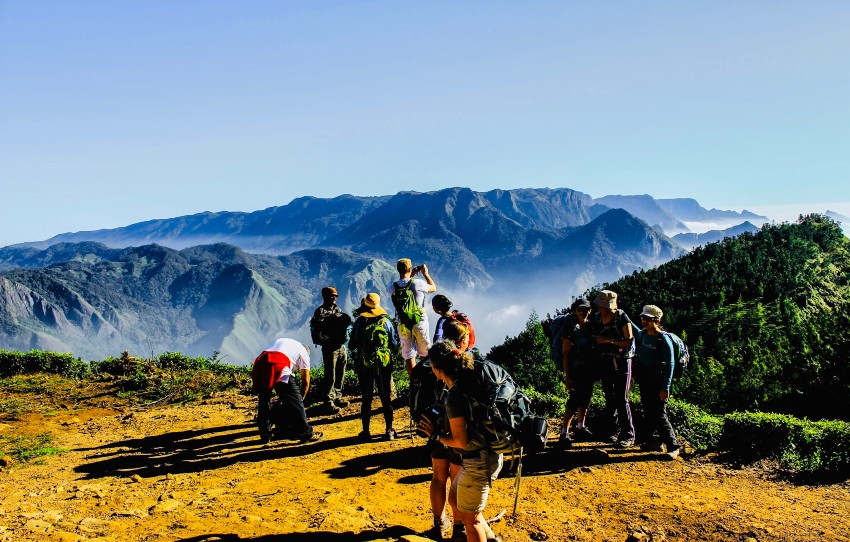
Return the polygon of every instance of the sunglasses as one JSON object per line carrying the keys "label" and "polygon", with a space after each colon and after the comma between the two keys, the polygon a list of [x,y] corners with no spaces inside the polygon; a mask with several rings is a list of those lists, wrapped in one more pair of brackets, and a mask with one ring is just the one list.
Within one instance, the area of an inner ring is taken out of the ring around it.
{"label": "sunglasses", "polygon": [[657,318],[653,318],[644,316],[641,316],[641,320],[644,321],[657,322],[658,320]]}

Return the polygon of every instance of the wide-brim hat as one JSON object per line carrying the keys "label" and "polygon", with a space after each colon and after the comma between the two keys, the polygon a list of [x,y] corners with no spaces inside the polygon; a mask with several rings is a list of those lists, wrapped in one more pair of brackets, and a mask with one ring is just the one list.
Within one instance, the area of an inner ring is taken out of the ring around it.
{"label": "wide-brim hat", "polygon": [[641,316],[656,320],[660,320],[663,315],[663,311],[658,306],[652,305],[645,305],[641,313]]}
{"label": "wide-brim hat", "polygon": [[597,296],[594,301],[595,305],[602,308],[607,308],[613,310],[617,309],[617,293],[613,291],[609,290],[602,290]]}
{"label": "wide-brim hat", "polygon": [[369,293],[363,300],[363,305],[368,309],[365,311],[360,313],[362,316],[371,317],[382,315],[387,315],[387,311],[380,306],[380,296],[376,293]]}

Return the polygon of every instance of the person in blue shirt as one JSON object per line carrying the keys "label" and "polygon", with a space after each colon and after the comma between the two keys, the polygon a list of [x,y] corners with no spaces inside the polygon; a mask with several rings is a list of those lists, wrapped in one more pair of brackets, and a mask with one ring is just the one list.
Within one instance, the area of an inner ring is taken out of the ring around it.
{"label": "person in blue shirt", "polygon": [[641,313],[641,322],[643,329],[638,333],[636,352],[635,377],[638,384],[644,416],[644,425],[647,437],[641,447],[645,451],[663,451],[662,444],[666,447],[666,453],[672,460],[678,456],[680,449],[673,426],[669,420],[667,410],[667,403],[670,396],[674,365],[674,348],[671,340],[660,323],[664,312],[656,305],[645,305]]}

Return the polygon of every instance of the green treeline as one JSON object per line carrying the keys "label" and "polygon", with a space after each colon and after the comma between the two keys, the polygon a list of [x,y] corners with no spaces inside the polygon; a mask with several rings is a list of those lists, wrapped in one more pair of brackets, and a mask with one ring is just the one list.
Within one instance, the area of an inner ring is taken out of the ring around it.
{"label": "green treeline", "polygon": [[797,224],[766,225],[756,234],[747,234],[704,246],[683,257],[651,270],[637,272],[605,287],[618,292],[624,309],[635,318],[645,303],[663,307],[665,327],[681,335],[691,347],[693,365],[673,390],[678,397],[715,412],[754,410],[787,413],[802,417],[850,420],[850,278],[850,254],[847,241],[838,224],[822,215],[801,216]]}

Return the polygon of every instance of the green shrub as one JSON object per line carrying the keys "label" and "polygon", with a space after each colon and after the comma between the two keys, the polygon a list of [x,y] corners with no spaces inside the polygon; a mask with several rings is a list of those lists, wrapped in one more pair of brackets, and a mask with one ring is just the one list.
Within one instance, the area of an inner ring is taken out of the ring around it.
{"label": "green shrub", "polygon": [[88,363],[74,357],[70,354],[34,350],[24,353],[17,351],[0,350],[0,377],[8,377],[16,375],[36,373],[40,372],[54,374],[79,380],[88,376],[90,372]]}
{"label": "green shrub", "polygon": [[565,409],[565,399],[553,393],[541,393],[532,388],[523,389],[531,401],[531,410],[538,415],[544,415],[548,417],[563,417]]}
{"label": "green shrub", "polygon": [[722,449],[728,451],[731,457],[742,462],[752,462],[761,459],[778,459],[784,469],[805,477],[821,479],[845,479],[850,476],[850,423],[839,421],[811,421],[778,414],[745,412],[725,415],[723,433],[720,443]]}
{"label": "green shrub", "polygon": [[722,417],[713,415],[704,411],[698,407],[672,398],[668,403],[668,414],[671,422],[680,437],[684,439],[696,450],[702,452],[712,450],[718,447],[723,429],[724,421]]}

